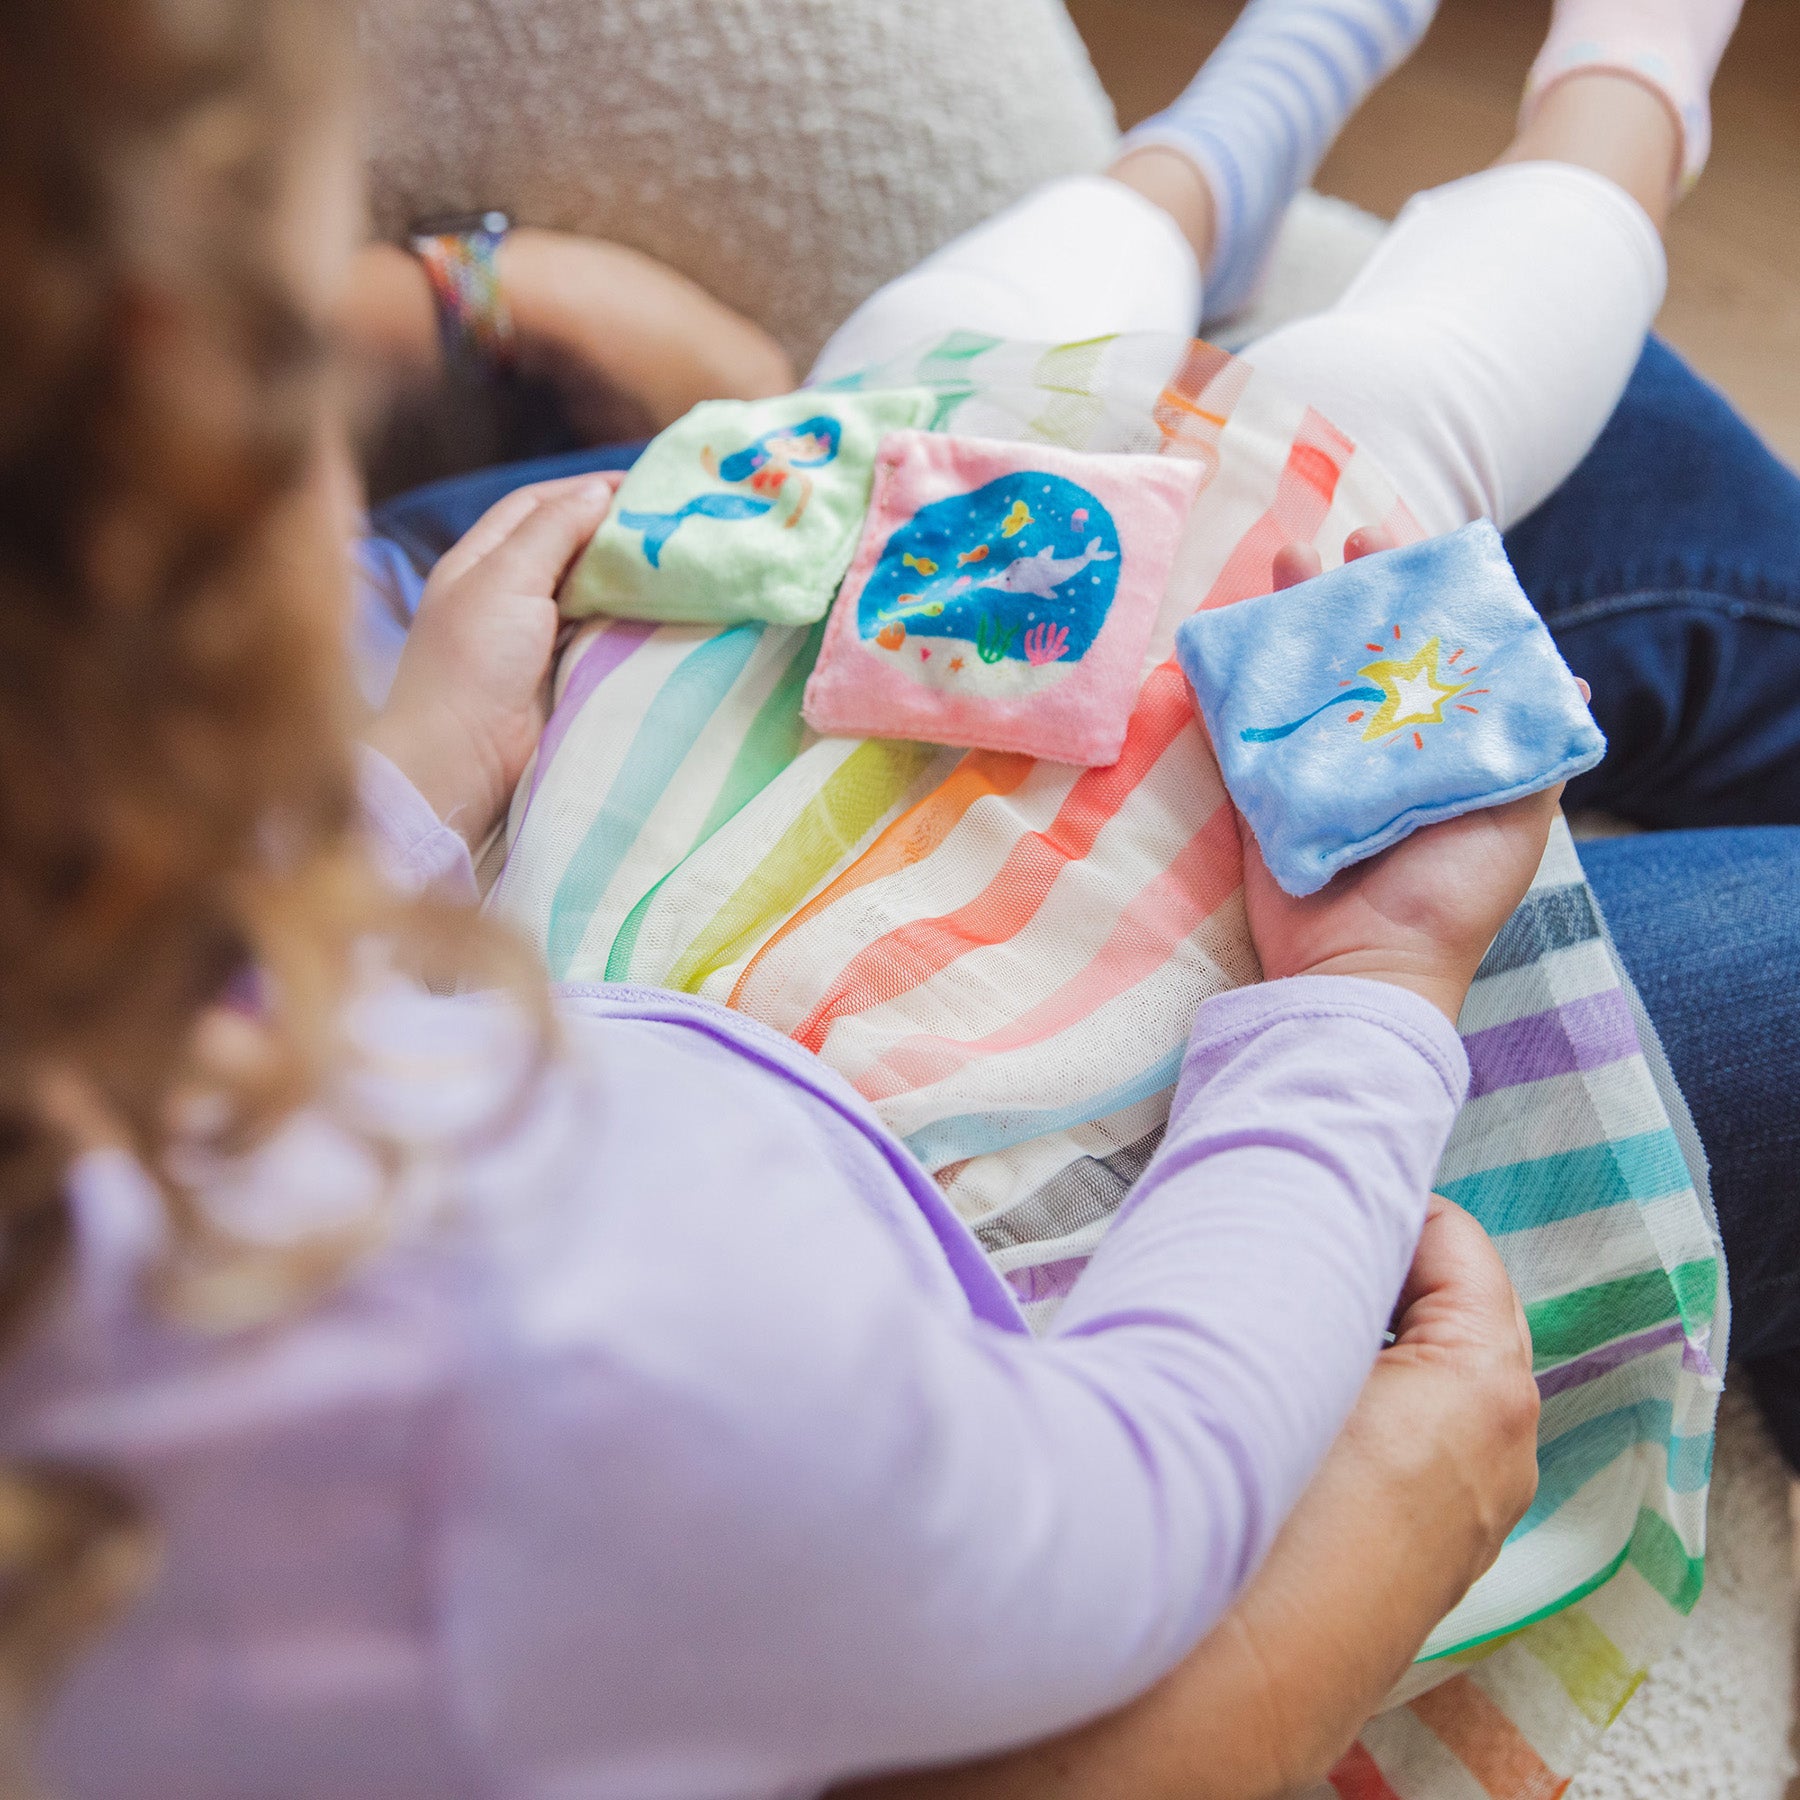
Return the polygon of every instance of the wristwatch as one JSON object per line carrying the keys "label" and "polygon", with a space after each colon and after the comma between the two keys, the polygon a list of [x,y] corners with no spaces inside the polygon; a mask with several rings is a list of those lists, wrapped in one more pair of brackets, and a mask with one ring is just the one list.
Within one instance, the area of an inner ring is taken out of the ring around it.
{"label": "wristwatch", "polygon": [[409,244],[426,271],[434,293],[447,352],[498,369],[509,369],[513,360],[514,326],[499,276],[496,256],[510,228],[510,218],[499,209],[431,218],[413,225]]}

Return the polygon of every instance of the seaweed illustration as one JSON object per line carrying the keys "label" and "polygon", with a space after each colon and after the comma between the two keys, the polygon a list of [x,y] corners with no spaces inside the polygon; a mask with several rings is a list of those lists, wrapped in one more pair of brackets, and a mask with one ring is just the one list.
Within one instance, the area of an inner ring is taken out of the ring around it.
{"label": "seaweed illustration", "polygon": [[989,610],[982,613],[977,623],[976,650],[983,662],[990,664],[997,663],[1007,655],[1018,632],[1017,623],[1005,624],[996,611]]}

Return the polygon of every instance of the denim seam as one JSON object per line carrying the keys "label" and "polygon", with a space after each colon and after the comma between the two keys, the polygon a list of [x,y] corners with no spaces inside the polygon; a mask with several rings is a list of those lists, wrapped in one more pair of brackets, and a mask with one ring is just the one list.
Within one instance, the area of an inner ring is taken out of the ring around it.
{"label": "denim seam", "polygon": [[1694,588],[1661,588],[1641,590],[1578,603],[1544,618],[1552,633],[1670,604],[1688,605],[1737,619],[1747,619],[1800,630],[1800,603],[1747,599],[1713,590]]}

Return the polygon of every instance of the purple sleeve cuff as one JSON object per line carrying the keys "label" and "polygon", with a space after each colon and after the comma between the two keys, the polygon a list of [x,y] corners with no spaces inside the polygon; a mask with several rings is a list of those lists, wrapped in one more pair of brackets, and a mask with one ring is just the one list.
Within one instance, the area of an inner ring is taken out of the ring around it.
{"label": "purple sleeve cuff", "polygon": [[471,857],[462,837],[441,822],[411,781],[384,755],[366,745],[359,747],[359,784],[365,822],[378,866],[390,884],[409,894],[431,894],[446,901],[476,903],[478,895]]}
{"label": "purple sleeve cuff", "polygon": [[1298,976],[1250,984],[1209,998],[1199,1008],[1189,1048],[1225,1044],[1258,1034],[1272,1025],[1289,1020],[1356,1020],[1385,1029],[1410,1047],[1433,1069],[1455,1109],[1466,1101],[1470,1067],[1461,1037],[1439,1009],[1409,990],[1387,982],[1347,976]]}

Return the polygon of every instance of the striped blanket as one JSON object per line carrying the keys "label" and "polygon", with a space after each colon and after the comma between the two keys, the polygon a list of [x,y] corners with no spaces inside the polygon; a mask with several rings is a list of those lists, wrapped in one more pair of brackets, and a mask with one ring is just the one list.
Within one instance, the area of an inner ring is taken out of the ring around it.
{"label": "striped blanket", "polygon": [[[1243,917],[1235,821],[1169,647],[1182,616],[1267,591],[1273,553],[1287,541],[1315,542],[1329,567],[1355,527],[1419,532],[1383,471],[1315,410],[1212,346],[1145,335],[1048,348],[957,334],[845,385],[929,388],[938,430],[1197,459],[1205,468],[1120,761],[1094,770],[901,742],[811,738],[798,711],[821,629],[671,627],[602,620],[583,627],[561,662],[554,716],[509,820],[507,861],[489,905],[540,943],[556,978],[657,984],[718,999],[789,1033],[847,1076],[935,1175],[1040,1328],[1056,1309],[1159,1139],[1195,1006],[1259,974]],[[1726,1334],[1724,1274],[1698,1144],[1560,823],[1528,898],[1489,951],[1460,1022],[1474,1077],[1438,1182],[1493,1233],[1528,1309],[1542,1394],[1539,1496],[1494,1567],[1434,1633],[1406,1681],[1332,1778],[1342,1799],[1554,1796],[1675,1632],[1700,1591],[1710,1447]]]}

